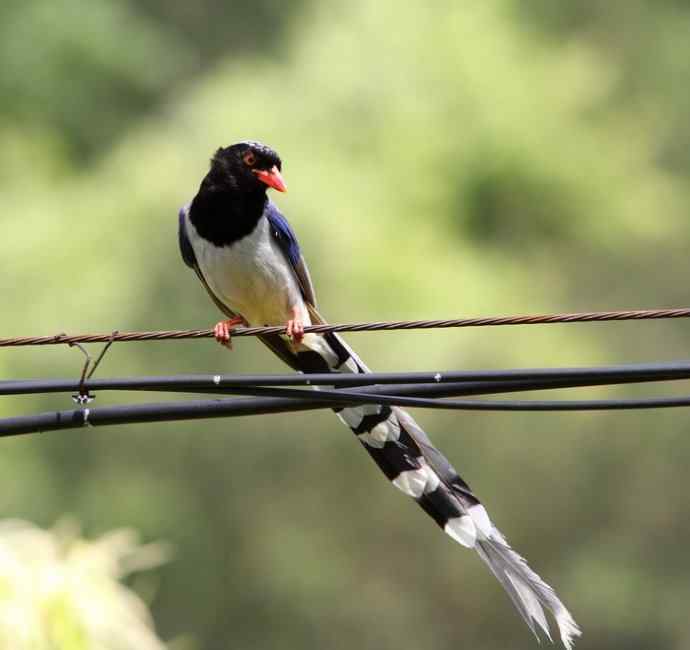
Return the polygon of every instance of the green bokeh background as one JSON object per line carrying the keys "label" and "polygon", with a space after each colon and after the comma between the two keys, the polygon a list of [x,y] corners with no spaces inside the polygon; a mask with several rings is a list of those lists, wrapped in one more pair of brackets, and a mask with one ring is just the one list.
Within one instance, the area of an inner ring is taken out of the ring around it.
{"label": "green bokeh background", "polygon": [[[1,336],[211,326],[218,313],[177,252],[176,210],[194,194],[214,148],[248,137],[265,141],[281,152],[290,193],[275,199],[296,228],[314,276],[321,309],[333,322],[687,305],[690,173],[689,6],[680,0],[557,0],[411,3],[255,0],[251,3],[169,0],[5,0],[0,7]],[[341,424],[325,413],[105,428],[4,439],[0,456],[0,515],[50,524],[64,513],[73,513],[93,535],[125,524],[174,544],[173,562],[132,584],[149,598],[159,634],[185,650],[328,648],[528,649],[537,647],[498,585],[477,558],[448,539],[413,504],[390,487]],[[481,496],[499,527],[561,595],[584,630],[580,649],[678,650],[690,647],[690,522],[690,419],[684,410],[651,412],[558,414],[418,413],[418,419]],[[377,371],[584,365],[685,359],[690,337],[685,321],[350,335],[349,340]],[[281,371],[279,363],[256,342],[242,339],[228,355],[208,341],[116,344],[98,375]],[[77,376],[82,358],[74,349],[7,349],[0,353],[0,374],[6,378]],[[69,397],[2,399],[0,416],[69,407]],[[649,395],[660,388],[579,390],[578,397]],[[97,405],[124,398],[103,393]]]}

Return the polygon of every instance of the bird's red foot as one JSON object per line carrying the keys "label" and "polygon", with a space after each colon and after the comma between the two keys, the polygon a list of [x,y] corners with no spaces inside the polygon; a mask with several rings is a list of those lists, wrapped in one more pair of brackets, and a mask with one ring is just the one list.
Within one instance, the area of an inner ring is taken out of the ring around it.
{"label": "bird's red foot", "polygon": [[299,344],[301,343],[304,337],[304,322],[298,314],[298,310],[294,307],[293,311],[293,318],[287,321],[286,333],[289,338],[291,338],[294,343]]}
{"label": "bird's red foot", "polygon": [[240,316],[239,316],[223,321],[217,323],[214,328],[214,334],[216,341],[227,348],[232,350],[231,328],[237,325],[246,325],[246,321]]}

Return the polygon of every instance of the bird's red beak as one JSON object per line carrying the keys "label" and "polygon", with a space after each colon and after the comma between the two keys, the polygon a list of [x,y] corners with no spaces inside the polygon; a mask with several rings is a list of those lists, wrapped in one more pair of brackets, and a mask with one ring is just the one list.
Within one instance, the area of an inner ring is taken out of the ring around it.
{"label": "bird's red beak", "polygon": [[260,181],[280,192],[287,192],[287,187],[278,168],[274,165],[269,171],[263,170],[253,170]]}

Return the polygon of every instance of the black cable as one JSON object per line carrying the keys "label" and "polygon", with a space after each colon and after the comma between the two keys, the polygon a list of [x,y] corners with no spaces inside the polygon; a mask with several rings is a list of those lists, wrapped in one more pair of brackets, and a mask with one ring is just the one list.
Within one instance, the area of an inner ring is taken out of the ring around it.
{"label": "black cable", "polygon": [[463,400],[445,401],[345,391],[330,391],[335,397],[318,392],[308,392],[309,397],[264,397],[158,403],[99,407],[92,409],[85,408],[27,416],[12,417],[0,420],[0,436],[4,436],[99,425],[153,422],[290,412],[344,406],[360,403],[394,404],[420,407],[459,410],[506,411],[568,411],[642,409],[690,406],[690,397],[617,400],[547,401],[499,401]]}
{"label": "black cable", "polygon": [[[92,391],[101,390],[177,390],[191,392],[196,388],[222,391],[226,388],[246,386],[295,386],[299,385],[364,386],[375,384],[398,384],[417,383],[440,384],[473,381],[481,382],[514,381],[570,380],[567,386],[593,385],[690,379],[690,362],[669,362],[665,363],[631,364],[600,367],[511,369],[503,370],[441,371],[402,373],[340,374],[238,375],[197,375],[149,376],[134,378],[90,379],[84,383],[84,387]],[[79,382],[69,379],[45,380],[0,380],[0,395],[13,395],[39,393],[73,392],[79,388]]]}
{"label": "black cable", "polygon": [[[690,378],[690,362],[676,362],[590,368],[543,369],[521,369],[486,371],[458,371],[439,373],[374,373],[366,375],[335,374],[230,376],[206,375],[89,380],[85,385],[91,390],[148,390],[253,395],[254,399],[206,400],[98,407],[0,419],[0,436],[78,427],[86,423],[94,425],[218,417],[284,412],[370,403],[451,410],[546,411],[661,408],[687,406],[689,397],[627,400],[545,401],[441,401],[437,398],[565,388],[607,384],[674,380]],[[29,380],[0,382],[0,394],[9,395],[77,391],[79,380],[58,380]],[[366,386],[366,391],[340,390],[303,390],[284,388],[289,385],[317,385]],[[412,380],[423,383],[398,383]]]}

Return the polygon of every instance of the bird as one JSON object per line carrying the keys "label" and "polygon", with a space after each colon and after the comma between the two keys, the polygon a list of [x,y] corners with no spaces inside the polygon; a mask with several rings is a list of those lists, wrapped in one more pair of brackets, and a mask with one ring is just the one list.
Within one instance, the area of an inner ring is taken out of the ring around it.
{"label": "bird", "polygon": [[[306,373],[369,373],[369,369],[342,337],[335,333],[305,333],[304,326],[327,323],[318,311],[314,286],[294,230],[267,194],[269,189],[286,192],[281,158],[273,148],[256,141],[249,140],[218,148],[194,198],[180,209],[178,226],[179,246],[184,263],[193,269],[215,305],[226,316],[213,327],[216,342],[231,348],[233,327],[285,325],[285,334],[261,335],[260,340],[295,371]],[[571,650],[581,629],[556,594],[512,547],[490,518],[480,500],[414,419],[402,408],[372,404],[334,409],[340,420],[347,425],[392,485],[414,500],[456,543],[475,550],[497,579],[534,635],[539,639],[538,628],[551,641],[550,627],[545,610],[554,618],[565,650]]]}

